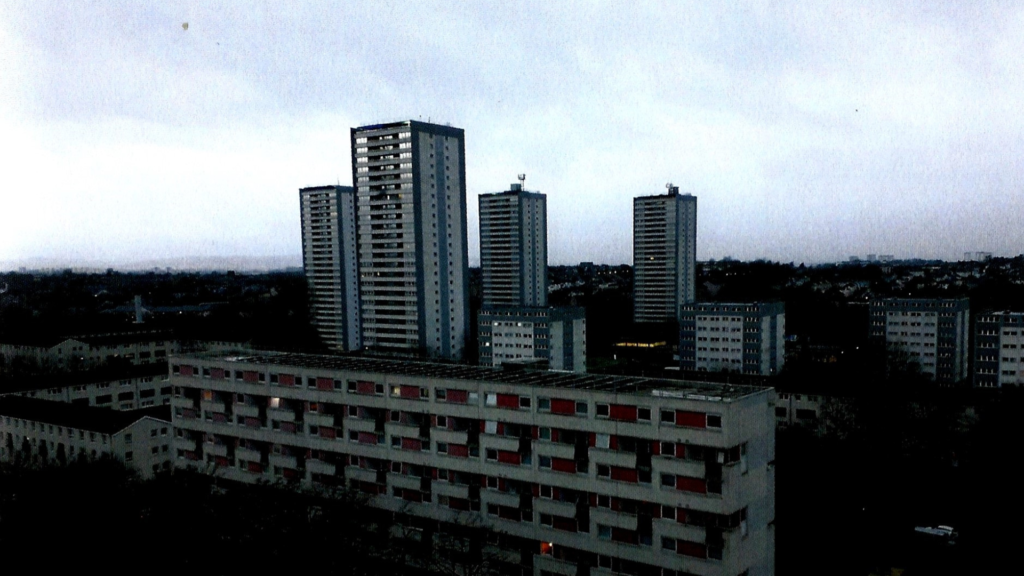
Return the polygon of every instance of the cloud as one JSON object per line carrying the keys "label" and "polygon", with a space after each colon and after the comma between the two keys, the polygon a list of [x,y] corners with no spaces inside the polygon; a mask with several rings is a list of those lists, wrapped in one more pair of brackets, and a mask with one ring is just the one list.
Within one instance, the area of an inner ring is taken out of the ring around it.
{"label": "cloud", "polygon": [[749,3],[716,7],[675,3],[469,3],[412,2],[251,4],[157,3],[4,3],[0,31],[0,149],[13,165],[2,177],[5,209],[0,215],[0,260],[55,255],[126,260],[188,255],[299,254],[298,187],[350,180],[348,127],[382,120],[425,118],[466,128],[472,262],[476,260],[476,194],[504,189],[522,171],[529,187],[549,194],[550,262],[630,262],[632,196],[660,193],[668,180],[699,197],[698,256],[823,261],[869,252],[954,259],[968,249],[1016,255],[1024,237],[1020,225],[1024,79],[1024,11],[1014,3]]}

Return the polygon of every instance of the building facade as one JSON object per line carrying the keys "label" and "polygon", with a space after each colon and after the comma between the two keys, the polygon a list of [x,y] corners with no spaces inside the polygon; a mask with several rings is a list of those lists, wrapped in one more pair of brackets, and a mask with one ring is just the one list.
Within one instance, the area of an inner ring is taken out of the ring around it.
{"label": "building facade", "polygon": [[0,358],[9,363],[20,357],[27,358],[39,363],[65,367],[89,368],[112,362],[140,365],[164,363],[169,355],[180,352],[180,343],[167,333],[147,331],[108,333],[26,340],[12,339],[0,343]]}
{"label": "building facade", "polygon": [[872,300],[870,304],[870,320],[869,334],[872,341],[885,345],[887,350],[906,354],[908,361],[918,363],[923,375],[930,379],[943,384],[954,384],[968,377],[970,312],[968,298],[948,299],[921,299],[891,298]]}
{"label": "building facade", "polygon": [[362,347],[359,302],[359,282],[355,188],[341,186],[320,186],[300,189],[302,230],[303,266],[309,289],[310,313],[322,341],[330,348],[343,351],[358,350]]}
{"label": "building facade", "polygon": [[125,411],[170,404],[171,389],[168,378],[166,365],[150,364],[106,370],[37,376],[22,380],[7,381],[0,390],[0,398],[13,395],[86,406],[92,406]]}
{"label": "building facade", "polygon": [[479,195],[481,269],[483,286],[482,300],[484,308],[505,307],[543,307],[547,305],[547,230],[546,195],[524,191],[521,184],[512,184],[509,191]]}
{"label": "building facade", "polygon": [[781,302],[765,303],[696,303],[681,305],[679,355],[681,369],[688,370],[716,372],[727,371],[747,374],[774,375],[783,369],[785,361],[785,305]]}
{"label": "building facade", "polygon": [[127,412],[117,412],[102,408],[89,407],[18,396],[0,397],[0,461],[30,464],[64,463],[80,460],[93,460],[111,458],[137,470],[144,477],[150,477],[158,472],[171,470],[172,464],[170,408],[164,407]]}
{"label": "building facade", "polygon": [[461,129],[414,121],[354,127],[351,132],[353,181],[356,185],[362,334],[363,347],[380,352],[461,361],[469,328],[468,299],[468,254],[467,237],[464,133]]}
{"label": "building facade", "polygon": [[506,362],[527,362],[537,360],[549,369],[582,373],[586,372],[586,326],[585,309],[577,307],[537,308],[518,307],[514,308],[494,308],[481,310],[478,317],[479,349],[479,364],[485,366],[499,366]]}
{"label": "building facade", "polygon": [[987,313],[978,316],[975,325],[973,386],[978,387],[993,388],[1024,385],[1024,361],[1022,357],[1024,350],[1024,313],[1000,311]]}
{"label": "building facade", "polygon": [[223,477],[249,482],[265,480],[297,484],[346,485],[371,495],[371,505],[439,523],[485,528],[516,541],[508,567],[518,574],[647,574],[762,575],[774,573],[774,420],[771,389],[661,380],[288,354],[247,357],[182,357],[171,360],[176,454],[180,465],[204,467]]}
{"label": "building facade", "polygon": [[633,249],[634,279],[634,321],[639,323],[677,321],[681,304],[695,302],[697,198],[689,194],[680,195],[677,187],[669,185],[669,193],[661,195],[634,197],[634,226]]}

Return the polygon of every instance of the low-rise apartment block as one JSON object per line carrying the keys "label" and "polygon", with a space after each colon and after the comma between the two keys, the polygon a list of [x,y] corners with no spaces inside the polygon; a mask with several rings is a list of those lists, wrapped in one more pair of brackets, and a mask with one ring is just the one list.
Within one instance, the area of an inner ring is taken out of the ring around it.
{"label": "low-rise apartment block", "polygon": [[872,300],[870,304],[870,320],[869,336],[875,342],[884,343],[887,349],[906,353],[909,360],[920,365],[922,374],[930,379],[943,384],[952,384],[964,380],[968,374],[968,350],[970,317],[969,302],[968,298],[948,299],[921,299],[892,298]]}
{"label": "low-rise apartment block", "polygon": [[581,373],[586,372],[586,326],[585,309],[578,307],[561,307],[545,308],[516,307],[506,308],[482,309],[478,316],[479,364],[486,366],[499,366],[506,362],[542,361],[548,369]]}
{"label": "low-rise apartment block", "polygon": [[176,458],[180,466],[194,466],[233,480],[349,486],[370,495],[371,504],[443,530],[445,526],[471,526],[490,530],[505,559],[501,573],[527,574],[744,575],[772,575],[774,563],[774,439],[773,390],[765,388],[613,376],[588,375],[355,358],[270,353],[250,356],[191,355],[171,358]]}
{"label": "low-rise apartment block", "polygon": [[48,463],[66,463],[82,459],[91,460],[111,458],[137,470],[144,477],[150,477],[157,472],[172,469],[170,408],[164,407],[122,412],[17,396],[0,397],[0,460],[7,462]]}
{"label": "low-rise apartment block", "polygon": [[10,339],[0,343],[0,360],[11,362],[18,357],[29,358],[41,364],[51,364],[61,366],[92,367],[113,361],[121,361],[136,365],[165,363],[168,356],[180,351],[179,343],[166,333],[156,332],[121,332],[65,337]]}
{"label": "low-rise apartment block", "polygon": [[1024,312],[990,312],[979,316],[976,321],[974,347],[974,387],[993,388],[1007,386],[1021,386],[1024,381]]}
{"label": "low-rise apartment block", "polygon": [[748,374],[773,375],[781,371],[785,362],[785,305],[781,302],[764,303],[695,303],[681,305],[680,322],[680,343],[679,348],[680,366],[682,370],[717,372],[726,371]]}
{"label": "low-rise apartment block", "polygon": [[37,376],[11,381],[0,381],[0,397],[14,395],[87,406],[93,406],[125,411],[170,404],[171,391],[166,364],[146,364],[120,368]]}

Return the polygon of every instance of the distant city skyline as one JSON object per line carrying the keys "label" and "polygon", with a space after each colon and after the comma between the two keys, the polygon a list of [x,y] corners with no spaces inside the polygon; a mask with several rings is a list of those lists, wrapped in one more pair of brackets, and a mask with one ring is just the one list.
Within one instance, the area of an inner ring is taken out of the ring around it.
{"label": "distant city skyline", "polygon": [[[126,267],[140,261],[224,259],[301,261],[300,226],[294,191],[301,187],[351,183],[349,128],[410,117],[464,128],[470,265],[479,266],[477,194],[500,191],[523,172],[527,187],[548,195],[549,264],[631,263],[632,197],[661,193],[667,181],[701,198],[697,258],[823,263],[876,254],[957,261],[968,251],[1011,257],[1024,252],[1024,69],[1024,6],[997,3],[892,3],[695,6],[655,3],[480,4],[383,2],[367,4],[296,3],[275,8],[170,2],[157,5],[13,2],[0,5],[0,151],[6,160],[0,191],[0,268],[77,266]],[[385,20],[390,38],[377,36]]]}

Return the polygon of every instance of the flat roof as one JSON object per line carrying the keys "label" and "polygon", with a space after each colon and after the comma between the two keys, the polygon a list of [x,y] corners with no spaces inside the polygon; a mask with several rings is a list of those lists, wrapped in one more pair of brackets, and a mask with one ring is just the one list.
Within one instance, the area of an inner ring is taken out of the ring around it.
{"label": "flat roof", "polygon": [[147,416],[170,423],[171,419],[170,406],[162,406],[130,411],[118,411],[106,408],[79,405],[18,396],[8,396],[0,398],[0,416],[4,416],[102,433],[113,434],[122,430]]}
{"label": "flat roof", "polygon": [[382,359],[353,356],[318,355],[295,353],[260,352],[250,355],[234,355],[214,353],[179,355],[174,357],[183,360],[191,359],[222,362],[294,367],[298,368],[362,372],[488,382],[519,385],[685,398],[699,400],[730,400],[767,391],[769,387],[688,381],[644,377],[584,374],[555,371],[543,371],[509,368],[433,363],[417,361]]}
{"label": "flat roof", "polygon": [[10,379],[0,378],[0,394],[5,394],[91,384],[109,382],[117,380],[150,376],[160,376],[168,374],[167,362],[160,362],[151,364],[131,365],[112,369],[107,367],[86,371],[57,374],[51,374]]}

